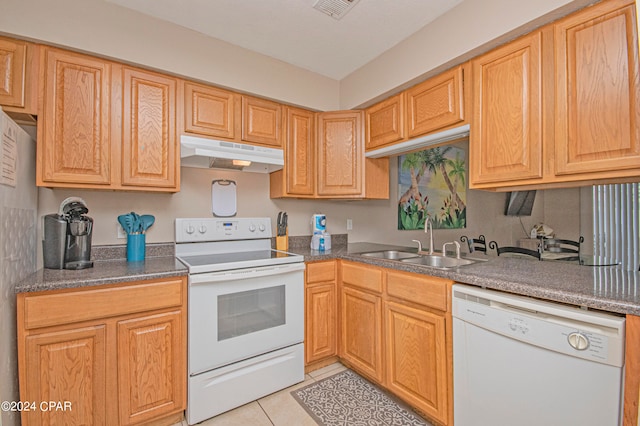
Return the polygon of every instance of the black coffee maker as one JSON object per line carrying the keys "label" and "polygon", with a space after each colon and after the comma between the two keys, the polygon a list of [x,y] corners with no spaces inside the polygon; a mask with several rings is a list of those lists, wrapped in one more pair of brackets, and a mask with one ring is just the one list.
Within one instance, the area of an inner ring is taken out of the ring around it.
{"label": "black coffee maker", "polygon": [[93,263],[90,259],[91,255],[91,244],[93,221],[92,217],[84,216],[89,212],[86,203],[79,197],[69,197],[61,203],[58,214],[49,214],[44,216],[43,262],[45,268],[54,269],[83,269],[93,267]]}

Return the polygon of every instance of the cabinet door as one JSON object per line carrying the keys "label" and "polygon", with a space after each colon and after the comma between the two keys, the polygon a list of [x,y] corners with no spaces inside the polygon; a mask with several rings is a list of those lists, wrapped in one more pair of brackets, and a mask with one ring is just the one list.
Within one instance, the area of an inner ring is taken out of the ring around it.
{"label": "cabinet door", "polygon": [[215,137],[234,138],[234,112],[235,94],[224,90],[188,82],[184,82],[185,131],[202,135]]}
{"label": "cabinet door", "polygon": [[7,106],[23,107],[25,104],[25,85],[26,63],[26,53],[27,49],[26,42],[0,38],[0,105]]}
{"label": "cabinet door", "polygon": [[541,91],[541,32],[535,32],[494,50],[472,61],[474,85],[474,119],[472,123],[469,149],[471,184],[495,182],[504,182],[542,177],[542,114]]}
{"label": "cabinet door", "polygon": [[21,398],[26,401],[45,402],[52,401],[71,402],[71,409],[61,410],[41,410],[38,404],[36,411],[23,411],[23,424],[40,425],[103,425],[107,424],[106,417],[106,368],[105,325],[96,325],[87,327],[33,335],[26,337],[25,351],[26,379],[26,389],[21,391]]}
{"label": "cabinet door", "polygon": [[403,92],[369,108],[365,112],[366,139],[365,146],[366,150],[374,149],[401,140],[405,137],[405,116],[404,112],[405,106],[405,97]]}
{"label": "cabinet door", "polygon": [[602,3],[569,16],[555,25],[556,79],[556,131],[555,136],[556,158],[556,175],[604,171],[616,172],[622,169],[640,169],[640,74],[638,66],[638,45],[633,1],[613,1]]}
{"label": "cabinet door", "polygon": [[361,111],[343,111],[341,112],[322,113],[318,115],[318,140],[317,155],[318,172],[317,195],[322,196],[363,196],[364,162],[362,115]]}
{"label": "cabinet door", "polygon": [[313,112],[295,108],[287,108],[287,129],[286,144],[284,152],[285,157],[286,179],[287,194],[298,195],[313,195],[315,183],[314,179],[315,175],[315,157],[314,153],[315,145],[315,120]]}
{"label": "cabinet door", "polygon": [[183,336],[182,323],[182,312],[178,310],[121,321],[117,325],[118,347],[118,377],[120,424],[125,425],[133,424],[182,410],[185,392],[184,383],[186,379],[186,361],[184,357],[186,340]]}
{"label": "cabinet door", "polygon": [[407,90],[407,98],[409,122],[408,136],[414,137],[435,131],[455,124],[464,120],[463,96],[463,76],[462,67],[456,67]]}
{"label": "cabinet door", "polygon": [[415,407],[444,424],[447,422],[448,402],[448,394],[445,320],[442,316],[408,307],[392,302],[385,302],[386,357],[386,384],[389,389]]}
{"label": "cabinet door", "polygon": [[343,286],[341,294],[341,339],[340,356],[348,362],[357,370],[381,383],[383,379],[382,362],[382,304],[381,297]]}
{"label": "cabinet door", "polygon": [[337,329],[336,306],[337,308],[336,287],[336,282],[316,285],[307,288],[305,292],[305,363],[307,364],[333,356],[337,354],[337,342],[336,337]]}
{"label": "cabinet door", "polygon": [[147,71],[124,67],[123,72],[123,103],[122,184],[126,186],[159,187],[171,190],[177,188],[176,170],[178,166],[175,123],[176,79]]}
{"label": "cabinet door", "polygon": [[111,64],[102,60],[46,47],[44,51],[44,70],[47,76],[44,80],[44,107],[38,123],[43,129],[39,132],[37,153],[38,163],[37,167],[38,185],[44,186],[48,183],[99,184],[109,185],[111,181],[110,162],[110,119]]}
{"label": "cabinet door", "polygon": [[277,103],[263,99],[246,96],[242,96],[242,140],[245,141],[280,148],[282,147],[281,135],[282,119],[282,106]]}

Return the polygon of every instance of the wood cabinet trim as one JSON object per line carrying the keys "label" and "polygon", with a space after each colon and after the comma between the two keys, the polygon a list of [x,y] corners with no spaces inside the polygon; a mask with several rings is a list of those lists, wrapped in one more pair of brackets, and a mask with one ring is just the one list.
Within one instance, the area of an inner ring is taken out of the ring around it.
{"label": "wood cabinet trim", "polygon": [[242,95],[242,130],[241,139],[248,142],[278,148],[282,148],[282,105],[265,99]]}
{"label": "wood cabinet trim", "polygon": [[406,134],[405,99],[405,92],[402,92],[370,107],[365,110],[365,150],[367,151],[395,143],[404,139]]}
{"label": "wood cabinet trim", "polygon": [[[115,287],[85,289],[57,292],[26,293],[24,297],[23,322],[25,329],[32,329],[79,322],[101,318],[176,306],[180,306],[183,302],[182,287],[185,279],[176,279],[134,283]],[[84,309],[76,309],[80,305]]]}
{"label": "wood cabinet trim", "polygon": [[122,186],[176,188],[177,156],[176,114],[177,79],[163,75],[129,67],[123,67],[123,93]]}
{"label": "wood cabinet trim", "polygon": [[386,271],[387,283],[387,293],[390,297],[394,297],[400,299],[413,303],[419,304],[445,312],[448,307],[448,293],[452,281],[446,279],[418,274],[390,271]]}
{"label": "wood cabinet trim", "polygon": [[411,88],[406,91],[408,137],[411,138],[423,135],[454,124],[462,122],[465,118],[464,107],[463,73],[462,66],[457,66]]}
{"label": "wood cabinet trim", "polygon": [[[542,32],[536,31],[472,60],[474,80],[474,118],[472,122],[469,146],[471,187],[477,184],[493,182],[500,183],[525,179],[539,179],[543,177],[542,163],[543,147],[541,82],[542,70]],[[505,117],[511,117],[509,124],[504,122]],[[509,81],[512,86],[505,86]]]}
{"label": "wood cabinet trim", "polygon": [[187,81],[184,81],[184,110],[185,132],[193,133],[207,136],[233,139],[235,135],[235,101],[237,96],[235,93],[210,86],[206,86]]}
{"label": "wood cabinet trim", "polygon": [[25,106],[26,75],[27,53],[27,43],[22,41],[8,39],[0,37],[0,105],[21,108]]}
{"label": "wood cabinet trim", "polygon": [[[638,41],[635,12],[632,1],[607,1],[571,15],[555,23],[556,97],[556,175],[607,172],[626,169],[640,169],[640,75],[637,45]],[[590,41],[589,37],[598,39],[587,53],[582,46]]]}

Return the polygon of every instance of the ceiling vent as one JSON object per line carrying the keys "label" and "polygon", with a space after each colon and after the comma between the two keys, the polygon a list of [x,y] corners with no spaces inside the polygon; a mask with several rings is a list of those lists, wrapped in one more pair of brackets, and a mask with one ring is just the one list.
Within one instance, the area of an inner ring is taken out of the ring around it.
{"label": "ceiling vent", "polygon": [[327,15],[337,20],[341,19],[344,15],[348,13],[352,8],[360,0],[317,0],[313,7],[313,8],[318,10]]}

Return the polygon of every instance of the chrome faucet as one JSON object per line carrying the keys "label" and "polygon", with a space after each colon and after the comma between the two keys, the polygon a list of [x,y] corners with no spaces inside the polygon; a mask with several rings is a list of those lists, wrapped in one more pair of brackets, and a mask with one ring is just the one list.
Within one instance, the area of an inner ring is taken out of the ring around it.
{"label": "chrome faucet", "polygon": [[456,258],[459,259],[460,259],[460,245],[457,241],[453,241],[451,242],[447,242],[443,244],[442,249],[443,256],[447,257],[446,256],[446,249],[447,245],[454,244],[455,244],[456,248]]}
{"label": "chrome faucet", "polygon": [[430,217],[427,217],[425,222],[425,226],[424,230],[425,234],[429,232],[429,248],[428,253],[429,255],[433,255],[433,245],[434,247],[433,238],[433,234],[432,225]]}
{"label": "chrome faucet", "polygon": [[427,229],[429,229],[429,249],[427,252],[423,251],[422,245],[421,241],[417,240],[412,240],[412,242],[416,242],[418,245],[418,254],[426,254],[433,255],[433,235],[431,219],[428,216],[425,222],[425,227],[424,229],[426,234],[428,232]]}

